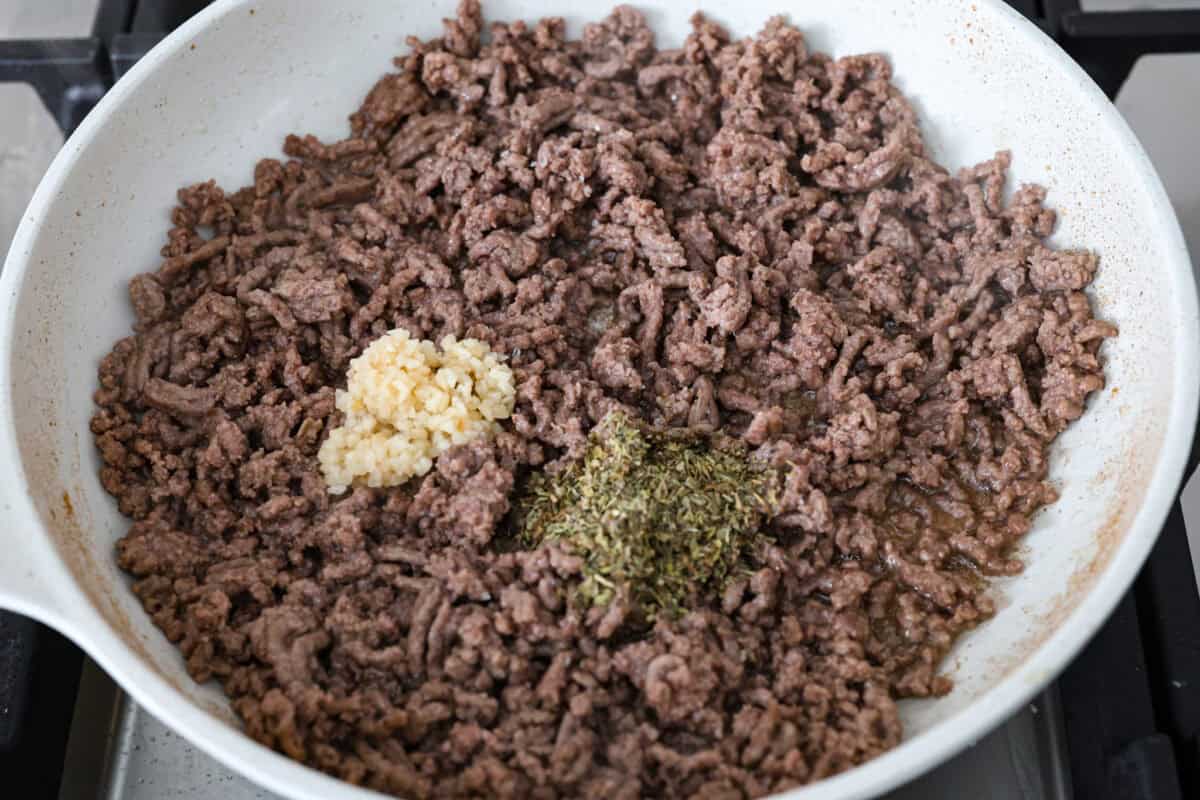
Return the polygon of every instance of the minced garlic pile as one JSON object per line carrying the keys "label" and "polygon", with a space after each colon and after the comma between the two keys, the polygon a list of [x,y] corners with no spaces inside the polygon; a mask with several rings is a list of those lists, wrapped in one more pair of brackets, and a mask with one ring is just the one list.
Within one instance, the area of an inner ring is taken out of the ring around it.
{"label": "minced garlic pile", "polygon": [[438,454],[496,429],[496,421],[511,416],[515,392],[512,372],[483,341],[445,337],[440,344],[411,338],[406,330],[396,329],[379,338],[349,364],[348,389],[336,392],[336,407],[344,414],[344,425],[332,430],[317,455],[331,493],[342,494],[353,482],[372,487],[394,486],[428,472]]}

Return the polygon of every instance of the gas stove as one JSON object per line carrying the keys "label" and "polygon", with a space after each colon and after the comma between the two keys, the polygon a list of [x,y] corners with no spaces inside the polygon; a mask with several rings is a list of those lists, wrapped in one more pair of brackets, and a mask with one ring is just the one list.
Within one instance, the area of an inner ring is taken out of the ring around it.
{"label": "gas stove", "polygon": [[[934,771],[887,796],[895,800],[974,798],[1175,800],[1200,794],[1200,483],[1196,480],[1173,510],[1142,574],[1103,629],[1053,685],[1004,725]],[[29,620],[0,611],[0,797],[72,800],[148,800],[165,797],[231,800],[275,797],[218,765],[136,705],[67,639]],[[207,4],[200,0],[7,0],[0,5],[0,253],[4,252],[29,195],[62,141],[113,83],[168,32]],[[1007,0],[1059,42],[1117,102],[1149,150],[1181,216],[1193,252],[1200,252],[1200,163],[1193,155],[1195,137],[1179,132],[1200,130],[1200,0],[1157,0],[1132,11],[1127,0]],[[1190,547],[1185,517],[1192,517],[1193,540]]]}

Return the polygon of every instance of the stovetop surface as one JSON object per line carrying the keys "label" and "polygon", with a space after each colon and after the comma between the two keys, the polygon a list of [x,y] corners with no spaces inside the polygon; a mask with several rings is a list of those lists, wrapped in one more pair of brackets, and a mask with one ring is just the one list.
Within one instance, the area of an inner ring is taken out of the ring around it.
{"label": "stovetop surface", "polygon": [[[1200,631],[1200,600],[1196,596],[1200,562],[1200,481],[1194,481],[1182,513],[1174,513],[1147,570],[1106,627],[1058,682],[998,729],[940,767],[887,797],[899,800],[1128,797],[1149,800],[1200,797],[1195,768],[1200,762],[1200,638],[1185,631]],[[198,800],[244,800],[274,797],[216,763],[129,700],[108,677],[60,635],[36,626],[36,650],[6,659],[5,631],[27,624],[8,614],[0,620],[0,698],[7,680],[32,659],[32,685],[16,702],[0,710],[0,797],[129,800],[176,797]],[[1155,161],[1182,219],[1193,253],[1200,247],[1200,162],[1192,153],[1194,137],[1179,132],[1200,130],[1200,16],[1181,23],[1179,16],[1151,31],[1158,38],[1133,46],[1116,31],[1078,41],[1068,48],[1112,95],[1124,84],[1117,101]],[[83,61],[97,53],[84,40],[96,25],[112,55],[107,70],[118,75],[165,31],[205,4],[200,0],[0,0],[0,39],[76,39],[58,52]],[[31,86],[7,82],[0,48],[0,253],[4,252],[28,197],[62,141],[59,124],[74,125],[104,86],[89,86],[77,105],[57,104],[53,116]],[[1127,12],[1134,3],[1124,0],[1009,0],[1010,4],[1033,16],[1051,17],[1047,30],[1079,23],[1054,14],[1078,6],[1082,11]],[[1153,0],[1135,5],[1172,11],[1200,9],[1200,0]],[[1188,54],[1146,56],[1124,80],[1139,51],[1192,49]],[[1191,550],[1184,532],[1184,515],[1194,520]],[[1184,33],[1195,36],[1185,48],[1178,41]]]}

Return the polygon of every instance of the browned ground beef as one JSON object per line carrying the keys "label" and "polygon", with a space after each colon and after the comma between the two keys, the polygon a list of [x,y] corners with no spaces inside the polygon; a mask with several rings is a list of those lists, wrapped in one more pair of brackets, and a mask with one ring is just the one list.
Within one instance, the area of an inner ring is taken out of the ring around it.
{"label": "browned ground beef", "polygon": [[[352,116],[352,138],[332,144],[289,136],[285,161],[261,160],[252,185],[229,195],[210,182],[181,190],[161,267],[130,282],[136,327],[102,362],[92,429],[104,463],[102,482],[133,522],[117,553],[149,615],[180,648],[196,681],[219,680],[254,738],[335,776],[407,797],[750,797],[817,779],[859,764],[900,741],[897,699],[948,692],[937,666],[956,636],[992,614],[985,578],[1021,570],[1008,553],[1055,491],[1046,483],[1048,446],[1104,383],[1097,348],[1115,329],[1094,318],[1086,295],[1097,258],[1044,245],[1056,219],[1033,185],[1002,201],[1007,154],[954,175],[927,159],[914,115],[878,54],[834,59],[808,51],[799,32],[776,18],[756,38],[737,42],[701,16],[681,50],[657,50],[641,14],[626,7],[567,42],[561,20],[490,25],[487,45],[477,2],[466,0],[440,41],[416,42]],[[618,406],[656,426],[718,429],[741,438],[786,475],[783,505],[753,572],[684,617],[643,630],[624,602],[584,611],[568,602],[581,563],[553,547],[520,552],[501,534],[524,475],[571,459],[596,421]],[[399,488],[328,495],[315,459],[349,360],[380,334],[398,326],[419,337],[476,336],[509,357],[519,384],[516,411],[500,436],[443,454],[430,475]]]}

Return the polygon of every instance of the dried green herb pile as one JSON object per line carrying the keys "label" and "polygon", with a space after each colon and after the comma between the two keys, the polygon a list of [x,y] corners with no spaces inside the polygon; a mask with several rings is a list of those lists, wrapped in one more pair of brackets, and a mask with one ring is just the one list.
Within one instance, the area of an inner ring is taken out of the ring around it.
{"label": "dried green herb pile", "polygon": [[529,545],[559,540],[585,561],[585,579],[579,590],[584,601],[604,605],[623,589],[651,620],[661,611],[678,613],[692,596],[705,590],[720,590],[728,576],[742,566],[761,539],[764,518],[776,504],[775,474],[749,459],[738,445],[684,432],[659,433],[643,430],[619,412],[607,416],[591,433],[584,456],[558,475],[538,474],[532,479],[522,506],[521,535]]}

